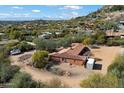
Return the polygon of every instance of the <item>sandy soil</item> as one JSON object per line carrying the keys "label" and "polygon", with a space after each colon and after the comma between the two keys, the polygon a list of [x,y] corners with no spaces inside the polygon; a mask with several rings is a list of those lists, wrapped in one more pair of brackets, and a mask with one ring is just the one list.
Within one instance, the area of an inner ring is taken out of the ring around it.
{"label": "sandy soil", "polygon": [[103,74],[106,74],[107,70],[107,68],[113,61],[115,57],[119,54],[121,49],[123,48],[119,47],[109,47],[103,46],[101,47],[99,48],[101,49],[93,49],[91,50],[94,56],[94,58],[96,58],[100,59],[100,61],[96,61],[96,63],[103,65],[102,66],[101,70],[96,70],[96,72],[99,72]]}
{"label": "sandy soil", "polygon": [[102,68],[97,70],[93,70],[91,71],[90,69],[90,71],[86,69],[82,66],[69,66],[67,63],[59,65],[58,67],[59,67],[72,72],[73,74],[74,72],[74,75],[70,77],[62,76],[58,76],[47,71],[37,69],[30,66],[28,66],[25,64],[21,62],[17,62],[18,58],[19,57],[25,54],[33,54],[34,52],[35,51],[25,52],[25,53],[20,55],[12,56],[10,58],[12,62],[12,65],[17,65],[21,67],[21,71],[22,71],[26,72],[30,74],[34,80],[45,82],[47,82],[51,79],[55,78],[59,78],[60,79],[69,86],[72,87],[81,87],[79,86],[80,80],[85,79],[91,74],[99,72],[105,74],[107,72],[107,68],[112,62],[116,55],[120,52],[121,48],[119,47],[107,47],[103,46],[98,49],[93,49],[91,50],[94,56],[92,56],[101,60],[99,61],[97,61],[96,64],[101,64],[102,66]]}

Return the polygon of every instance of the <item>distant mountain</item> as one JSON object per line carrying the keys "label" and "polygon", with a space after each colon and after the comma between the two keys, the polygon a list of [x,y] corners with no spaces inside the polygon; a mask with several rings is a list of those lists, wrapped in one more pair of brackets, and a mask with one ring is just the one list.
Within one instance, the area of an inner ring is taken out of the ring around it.
{"label": "distant mountain", "polygon": [[[70,29],[74,29],[78,30],[77,29],[82,31],[83,30],[93,29],[94,30],[101,29],[99,30],[105,29],[103,30],[112,29],[113,25],[115,25],[120,21],[124,20],[124,6],[122,5],[108,5],[104,6],[96,11],[91,13],[86,16],[82,16],[78,17],[68,20],[64,20],[58,19],[54,20],[51,18],[45,17],[43,18],[44,20],[41,19],[37,20],[30,19],[30,21],[27,17],[27,20],[23,19],[20,21],[16,21],[14,18],[13,21],[8,21],[6,18],[6,21],[1,20],[0,23],[1,28],[4,25],[9,25],[7,24],[11,25],[16,24],[16,27],[28,29],[28,28],[32,29],[36,29],[41,31],[44,30],[44,31],[51,30],[49,31],[53,30],[57,30]],[[109,24],[109,28],[108,26]],[[26,21],[23,21],[24,20]]]}

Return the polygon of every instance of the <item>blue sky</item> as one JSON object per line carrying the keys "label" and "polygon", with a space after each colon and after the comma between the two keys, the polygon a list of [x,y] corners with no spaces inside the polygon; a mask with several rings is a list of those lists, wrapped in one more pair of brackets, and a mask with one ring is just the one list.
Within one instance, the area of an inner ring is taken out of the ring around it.
{"label": "blue sky", "polygon": [[83,16],[88,14],[92,12],[97,10],[103,6],[101,5],[84,5],[80,6],[70,5],[64,5],[66,6],[62,5],[63,6],[57,5],[59,6],[51,5],[24,5],[0,5],[0,20],[24,20],[39,19],[56,19],[54,20],[59,19],[69,19],[74,18],[79,16]]}

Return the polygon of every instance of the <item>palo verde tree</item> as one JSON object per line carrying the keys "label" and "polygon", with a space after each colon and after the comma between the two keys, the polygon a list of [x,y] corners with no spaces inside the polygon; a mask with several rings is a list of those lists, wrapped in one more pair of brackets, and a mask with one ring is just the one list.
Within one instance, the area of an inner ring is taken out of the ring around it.
{"label": "palo verde tree", "polygon": [[33,66],[37,68],[44,68],[47,63],[47,59],[46,61],[45,57],[48,57],[48,52],[43,50],[41,51],[39,50],[35,52],[32,57],[33,62]]}

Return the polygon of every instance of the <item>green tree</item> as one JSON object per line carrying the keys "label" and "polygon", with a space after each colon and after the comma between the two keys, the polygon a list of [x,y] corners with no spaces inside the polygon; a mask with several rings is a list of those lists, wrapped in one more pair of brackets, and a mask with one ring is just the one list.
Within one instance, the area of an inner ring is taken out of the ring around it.
{"label": "green tree", "polygon": [[0,42],[2,40],[2,36],[0,34]]}
{"label": "green tree", "polygon": [[1,64],[0,67],[0,83],[6,83],[10,81],[14,76],[18,71],[19,73],[19,69],[21,69],[17,66],[11,66],[7,64],[3,63],[5,64]]}
{"label": "green tree", "polygon": [[83,44],[86,45],[90,45],[92,41],[90,37],[86,37],[83,41]]}
{"label": "green tree", "polygon": [[5,64],[10,64],[10,60],[8,58],[7,51],[5,47],[3,48],[4,47],[0,48],[0,65]]}
{"label": "green tree", "polygon": [[11,31],[9,34],[9,38],[12,39],[19,39],[21,37],[21,33],[19,31],[13,30],[15,31]]}
{"label": "green tree", "polygon": [[106,40],[106,36],[105,32],[101,31],[96,31],[92,37],[93,39],[94,37],[95,43],[100,44],[104,44]]}
{"label": "green tree", "polygon": [[34,49],[34,46],[31,45],[24,41],[23,41],[19,43],[16,47],[20,49],[21,51],[22,52],[29,51]]}
{"label": "green tree", "polygon": [[41,68],[45,67],[46,63],[47,65],[47,60],[45,60],[45,57],[48,57],[48,52],[46,51],[41,50],[43,51],[41,51],[39,50],[35,52],[32,57],[33,62],[33,66],[37,68]]}
{"label": "green tree", "polygon": [[5,51],[7,56],[9,54],[11,49],[15,48],[17,45],[18,44],[20,43],[18,42],[13,42],[15,41],[11,42],[5,45],[4,53]]}

